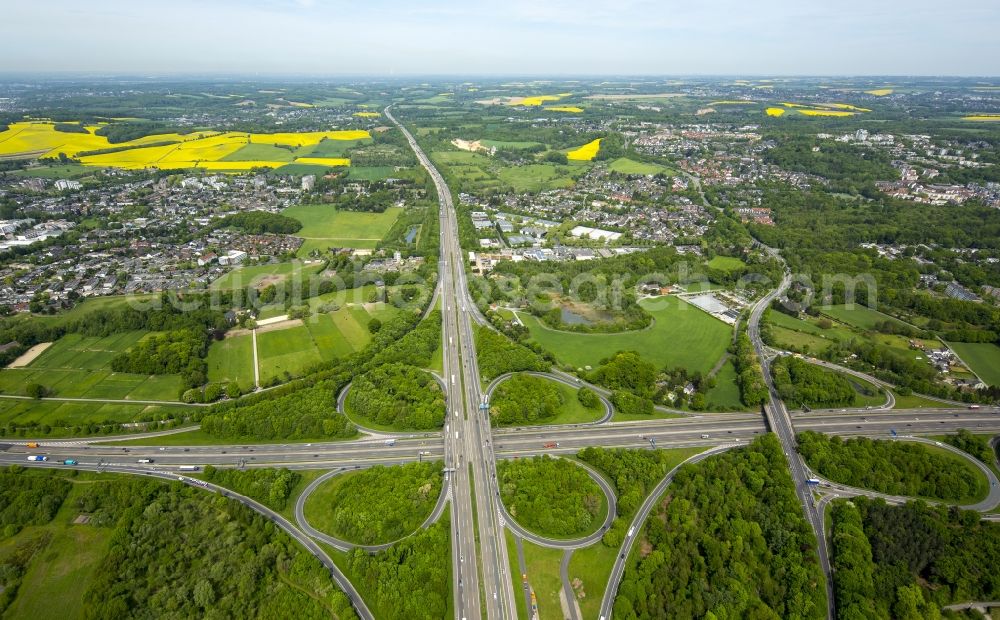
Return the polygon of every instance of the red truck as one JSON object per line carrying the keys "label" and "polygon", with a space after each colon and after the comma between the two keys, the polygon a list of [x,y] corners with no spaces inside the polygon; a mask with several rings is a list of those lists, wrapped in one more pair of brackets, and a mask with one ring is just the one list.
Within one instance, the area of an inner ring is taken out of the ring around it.
{"label": "red truck", "polygon": [[547,442],[549,443],[545,443],[543,447],[551,449],[551,448],[555,448],[559,447],[559,443],[557,442]]}

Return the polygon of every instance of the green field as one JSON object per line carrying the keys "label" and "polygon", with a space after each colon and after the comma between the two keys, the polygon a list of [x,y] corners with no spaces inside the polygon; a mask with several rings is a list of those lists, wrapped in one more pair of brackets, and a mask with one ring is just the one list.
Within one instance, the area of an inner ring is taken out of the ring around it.
{"label": "green field", "polygon": [[394,176],[394,168],[389,166],[374,166],[370,167],[351,167],[348,174],[349,179],[360,180],[373,181],[386,179]]}
{"label": "green field", "polygon": [[613,161],[609,166],[610,170],[624,174],[633,175],[654,175],[668,171],[666,167],[657,164],[651,163],[638,162],[628,158],[623,157]]}
{"label": "green field", "polygon": [[533,148],[539,146],[545,146],[541,143],[528,141],[505,141],[484,139],[479,141],[484,147],[495,147],[499,150],[503,149],[510,150],[517,150]]}
{"label": "green field", "polygon": [[737,271],[746,267],[746,263],[739,258],[717,255],[710,260],[707,264],[709,268],[730,272],[731,271]]}
{"label": "green field", "polygon": [[640,300],[640,304],[654,317],[653,326],[644,330],[611,334],[584,334],[553,330],[544,326],[534,317],[524,312],[518,315],[530,332],[532,339],[554,354],[558,360],[578,368],[589,366],[596,367],[601,359],[621,350],[634,350],[658,367],[684,367],[691,371],[708,372],[727,349],[731,335],[731,327],[674,296]]}
{"label": "green field", "polygon": [[236,151],[222,158],[221,161],[230,161],[234,162],[243,161],[266,161],[291,162],[296,155],[296,151],[269,144],[262,144],[252,143],[247,144]]}
{"label": "green field", "polygon": [[213,342],[209,349],[207,358],[208,372],[208,381],[215,383],[225,383],[234,382],[238,384],[244,389],[248,389],[254,385],[252,341],[252,336],[248,334],[226,338],[221,341]]}
{"label": "green field", "polygon": [[516,192],[535,192],[572,187],[575,183],[576,178],[582,176],[590,167],[585,164],[562,165],[546,164],[530,164],[522,166],[511,166],[501,168],[498,173],[499,178]]}
{"label": "green field", "polygon": [[313,249],[324,250],[328,247],[375,248],[402,213],[402,208],[394,207],[387,208],[384,213],[368,213],[345,211],[339,211],[328,205],[297,205],[284,210],[282,214],[300,221],[304,227],[295,235],[306,239],[299,251],[299,256],[307,256]]}
{"label": "green field", "polygon": [[1000,386],[1000,347],[991,343],[971,343],[949,342],[948,344],[955,352],[970,368],[974,372],[986,383],[993,386]]}
{"label": "green field", "polygon": [[[560,564],[562,559],[563,551],[558,549],[552,549],[539,546],[527,541],[522,541],[528,581],[537,598],[539,620],[563,620],[564,616],[561,609],[559,593],[562,588],[560,576]],[[516,596],[518,606],[523,606],[524,602],[523,596]],[[521,589],[516,587],[515,592],[520,595]]]}
{"label": "green field", "polygon": [[300,154],[300,156],[331,158],[340,158],[347,157],[347,152],[351,149],[366,144],[371,144],[373,140],[365,138],[357,140],[323,140],[314,146],[308,154]]}
{"label": "green field", "polygon": [[96,168],[92,166],[85,166],[78,164],[64,164],[66,165],[43,166],[27,168],[15,171],[13,175],[21,177],[28,177],[43,178],[51,180],[60,179],[73,179],[95,174]]}
{"label": "green field", "polygon": [[889,321],[900,326],[908,326],[905,322],[867,307],[860,304],[853,304],[852,306],[840,305],[825,307],[821,309],[823,313],[843,323],[865,330],[872,330],[877,322]]}
{"label": "green field", "polygon": [[[178,417],[183,417],[191,409],[182,405],[167,406],[119,403],[90,403],[0,399],[0,426],[12,422],[19,425],[35,422],[40,425],[51,425],[51,437],[65,437],[73,434],[72,426],[107,422],[123,423],[150,419],[159,419],[172,412]],[[67,424],[71,428],[64,428]]]}
{"label": "green field", "polygon": [[[367,307],[351,305],[342,307],[335,312],[311,315],[300,325],[279,330],[258,332],[258,357],[261,381],[265,382],[273,377],[284,378],[286,372],[293,376],[299,375],[304,370],[322,362],[344,357],[365,347],[372,337],[366,326],[373,317],[384,321],[394,315],[399,310],[381,302]],[[248,348],[248,367],[252,376],[252,351]],[[224,342],[212,344],[213,348],[220,347]],[[209,359],[213,359],[213,352],[210,348]],[[343,294],[351,291],[342,291],[331,295]],[[221,352],[214,355],[221,357]]]}
{"label": "green field", "polygon": [[739,387],[736,382],[738,376],[731,360],[726,362],[715,376],[716,385],[707,392],[706,397],[707,409],[711,411],[738,411],[746,409],[741,400]]}
{"label": "green field", "polygon": [[285,280],[290,277],[303,279],[321,267],[321,263],[315,262],[291,261],[293,262],[271,263],[238,267],[212,282],[210,287],[214,290],[244,289],[250,286],[262,289],[265,285]]}
{"label": "green field", "polygon": [[[70,398],[153,400],[176,401],[182,386],[179,375],[157,375],[153,376],[111,372],[110,367],[111,360],[147,336],[151,332],[131,331],[104,337],[89,337],[69,333],[49,347],[27,367],[0,369],[0,394],[24,395],[27,384],[39,383],[52,391],[51,396]],[[100,404],[89,404],[90,409],[98,408]]]}

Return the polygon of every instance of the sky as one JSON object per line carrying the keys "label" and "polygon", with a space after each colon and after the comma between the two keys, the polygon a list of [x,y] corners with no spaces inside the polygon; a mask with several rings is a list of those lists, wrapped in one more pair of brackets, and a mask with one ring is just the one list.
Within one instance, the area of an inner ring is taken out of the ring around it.
{"label": "sky", "polygon": [[1000,13],[996,0],[842,0],[827,2],[811,0],[354,0],[4,0],[0,9],[0,73],[73,72],[112,74],[273,74],[402,76],[417,75],[950,75],[997,76],[1000,72]]}

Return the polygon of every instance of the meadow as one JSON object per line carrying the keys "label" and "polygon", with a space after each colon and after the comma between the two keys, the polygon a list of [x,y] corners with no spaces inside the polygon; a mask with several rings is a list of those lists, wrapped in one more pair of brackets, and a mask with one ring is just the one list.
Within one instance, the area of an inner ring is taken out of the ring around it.
{"label": "meadow", "polygon": [[623,157],[613,161],[609,166],[610,170],[624,174],[635,175],[654,175],[667,172],[669,168],[653,163],[639,162]]}
{"label": "meadow", "polygon": [[738,271],[746,267],[746,263],[739,258],[717,255],[710,260],[707,264],[709,268],[727,272]]}
{"label": "meadow", "polygon": [[211,283],[211,288],[215,290],[244,289],[250,286],[261,289],[264,285],[291,278],[299,278],[304,279],[318,270],[322,264],[317,262],[308,263],[301,261],[271,263],[241,266],[225,274]]}
{"label": "meadow", "polygon": [[95,134],[101,125],[86,126],[88,133],[68,133],[56,131],[53,123],[36,121],[11,124],[6,131],[0,133],[0,157],[41,157],[54,158],[61,154],[78,159],[81,165],[133,169],[155,168],[164,169],[187,169],[196,168],[213,171],[234,172],[260,167],[278,168],[296,161],[306,165],[339,166],[349,165],[349,160],[330,154],[326,143],[342,141],[354,144],[371,137],[365,130],[262,134],[234,132],[196,132],[189,134],[162,134],[146,136],[135,140],[113,144],[105,137]]}
{"label": "meadow", "polygon": [[313,249],[323,251],[328,247],[375,248],[402,213],[403,209],[398,207],[389,207],[382,213],[371,213],[347,211],[339,211],[329,205],[297,205],[283,209],[282,214],[300,221],[304,227],[295,235],[306,239],[299,251],[298,256],[308,256]]}
{"label": "meadow", "polygon": [[[105,337],[88,337],[77,334],[68,334],[57,341],[26,367],[0,369],[0,394],[23,395],[27,385],[35,383],[45,386],[56,397],[134,400],[155,400],[176,401],[182,386],[179,375],[158,375],[152,376],[112,372],[109,367],[112,359],[152,333],[133,331]],[[100,406],[91,404],[89,410]]]}
{"label": "meadow", "polygon": [[1000,347],[992,343],[972,343],[948,342],[948,346],[959,356],[982,381],[993,386],[1000,386]]}
{"label": "meadow", "polygon": [[234,382],[244,389],[250,389],[254,383],[252,340],[251,334],[227,337],[223,340],[215,342],[210,346],[207,358],[207,377],[209,382],[216,383],[227,383]]}
{"label": "meadow", "polygon": [[529,330],[533,340],[554,354],[559,361],[580,368],[586,366],[596,367],[600,360],[618,351],[633,350],[658,367],[684,367],[691,371],[709,372],[724,353],[730,343],[731,327],[673,296],[640,300],[641,305],[654,317],[652,326],[644,330],[607,334],[585,334],[553,330],[542,325],[534,316],[524,313],[517,314]]}
{"label": "meadow", "polygon": [[[284,380],[288,375],[295,376],[312,366],[346,356],[363,349],[372,339],[367,325],[373,317],[385,321],[400,311],[396,307],[383,303],[370,304],[355,300],[359,299],[365,289],[375,290],[373,286],[327,294],[308,300],[314,311],[322,304],[337,303],[342,306],[334,312],[313,314],[294,326],[271,330],[260,330],[257,335],[258,357],[260,380],[265,383],[273,379]],[[208,355],[208,378],[210,382],[224,383],[234,381],[244,388],[253,386],[253,362],[252,335],[246,334],[231,337],[212,343]]]}

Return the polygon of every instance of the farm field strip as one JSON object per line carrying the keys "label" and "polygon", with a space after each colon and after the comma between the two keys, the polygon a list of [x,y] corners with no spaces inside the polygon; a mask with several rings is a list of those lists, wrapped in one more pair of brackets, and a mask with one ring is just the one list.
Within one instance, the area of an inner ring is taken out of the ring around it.
{"label": "farm field strip", "polygon": [[[200,132],[189,134],[163,134],[146,136],[136,140],[113,144],[95,133],[101,126],[87,126],[88,133],[68,133],[56,131],[54,124],[46,122],[12,123],[8,130],[0,133],[0,157],[42,156],[55,157],[61,153],[78,160],[82,165],[136,169],[155,167],[162,169],[181,169],[196,168],[215,171],[240,171],[260,167],[278,168],[289,163],[301,163],[328,166],[349,166],[349,159],[318,156],[314,153],[298,155],[284,149],[276,149],[278,145],[300,150],[307,146],[315,149],[325,141],[351,141],[370,140],[370,134],[363,130],[325,131],[315,132],[262,134],[235,132]],[[258,158],[249,158],[237,154],[241,151],[258,153]],[[107,149],[116,149],[111,152],[86,154]]]}

